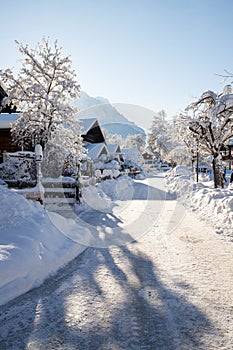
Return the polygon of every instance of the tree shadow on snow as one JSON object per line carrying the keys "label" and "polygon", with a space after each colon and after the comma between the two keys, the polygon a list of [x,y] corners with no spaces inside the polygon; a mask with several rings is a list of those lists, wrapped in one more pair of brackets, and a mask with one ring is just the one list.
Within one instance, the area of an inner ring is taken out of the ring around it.
{"label": "tree shadow on snow", "polygon": [[0,332],[2,336],[0,342],[0,350],[8,350],[17,348],[19,350],[38,349],[119,350],[143,349],[148,350],[190,350],[207,348],[203,341],[205,335],[214,332],[214,327],[201,310],[187,300],[184,296],[169,288],[159,279],[155,261],[141,251],[138,243],[106,249],[90,248],[60,270],[57,274],[46,281],[42,286],[31,291],[0,308],[1,316]]}

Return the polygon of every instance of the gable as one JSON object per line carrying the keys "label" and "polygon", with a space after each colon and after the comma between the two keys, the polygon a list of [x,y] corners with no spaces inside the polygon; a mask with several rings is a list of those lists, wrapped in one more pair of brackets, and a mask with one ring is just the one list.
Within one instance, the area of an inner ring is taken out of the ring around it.
{"label": "gable", "polygon": [[108,149],[109,153],[114,154],[118,153],[119,154],[123,153],[122,152],[119,144],[107,144]]}
{"label": "gable", "polygon": [[102,131],[97,119],[93,118],[88,118],[90,119],[80,119],[80,124],[83,128],[82,135],[84,141],[90,143],[100,143],[105,142],[105,139]]}
{"label": "gable", "polygon": [[85,147],[87,151],[87,157],[89,157],[94,160],[97,160],[102,154],[107,155],[109,154],[106,146],[105,143],[99,143],[95,144],[90,144],[86,146]]}
{"label": "gable", "polygon": [[119,145],[118,144],[116,151],[116,153],[121,153],[121,150]]}

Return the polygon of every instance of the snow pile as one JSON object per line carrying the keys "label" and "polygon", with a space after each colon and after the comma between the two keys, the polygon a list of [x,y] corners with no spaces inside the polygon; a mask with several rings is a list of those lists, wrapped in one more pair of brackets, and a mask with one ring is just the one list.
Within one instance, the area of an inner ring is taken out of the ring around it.
{"label": "snow pile", "polygon": [[196,212],[200,218],[211,224],[218,233],[223,233],[228,236],[232,236],[233,212],[233,189],[232,185],[228,185],[228,187],[224,189],[214,188],[213,181],[207,181],[196,183],[194,181],[192,172],[188,169],[184,167],[176,167],[179,168],[169,171],[166,177],[166,184],[171,197],[176,197],[187,208]]}
{"label": "snow pile", "polygon": [[85,208],[85,210],[92,209],[98,210],[104,212],[109,212],[114,208],[116,200],[124,200],[132,198],[132,191],[133,181],[130,177],[126,176],[121,176],[116,179],[109,179],[96,184],[95,186],[90,185],[83,188],[82,193],[82,202]]}
{"label": "snow pile", "polygon": [[28,290],[41,284],[45,278],[54,273],[62,266],[71,260],[86,248],[74,242],[61,233],[54,225],[44,208],[37,202],[29,201],[22,196],[10,190],[4,186],[0,186],[0,289],[0,304],[3,304]]}
{"label": "snow pile", "polygon": [[185,166],[176,166],[176,167],[171,169],[168,173],[168,176],[174,177],[179,176],[192,176],[193,174],[190,168]]}
{"label": "snow pile", "polygon": [[190,170],[190,169],[184,166],[177,166],[166,173],[165,177],[166,179],[166,184],[168,188],[169,194],[173,196],[174,198],[175,194],[179,199],[181,202],[185,201],[193,189],[193,185],[192,178],[193,174]]}
{"label": "snow pile", "polygon": [[97,185],[98,189],[103,191],[105,194],[107,196],[113,201],[129,199],[132,197],[132,187],[134,182],[133,181],[129,176],[121,176],[115,180],[111,179],[111,180],[104,181],[100,183]]}
{"label": "snow pile", "polygon": [[91,186],[85,187],[83,188],[82,195],[82,199],[85,204],[86,208],[86,209],[90,208],[104,212],[110,212],[112,209],[114,205],[111,200],[104,192],[101,188],[93,186],[89,185]]}
{"label": "snow pile", "polygon": [[211,188],[203,185],[203,187],[199,186],[195,189],[191,198],[191,208],[194,210],[199,212],[200,217],[206,220],[211,223],[218,233],[223,233],[229,236],[232,236],[233,212],[233,188],[221,189],[217,189]]}

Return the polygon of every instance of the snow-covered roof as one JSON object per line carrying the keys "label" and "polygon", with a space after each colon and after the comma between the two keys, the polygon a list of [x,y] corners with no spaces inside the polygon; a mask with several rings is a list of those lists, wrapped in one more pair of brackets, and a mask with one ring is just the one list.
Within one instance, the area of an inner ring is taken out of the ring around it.
{"label": "snow-covered roof", "polygon": [[16,113],[0,113],[0,129],[9,128],[10,128],[12,123],[20,117],[20,115]]}
{"label": "snow-covered roof", "polygon": [[119,144],[107,144],[107,147],[110,154],[122,153],[121,150],[121,149]]}
{"label": "snow-covered roof", "polygon": [[79,119],[81,127],[83,128],[82,133],[84,135],[86,135],[89,130],[93,127],[96,122],[98,122],[96,118],[90,118],[86,119]]}
{"label": "snow-covered roof", "polygon": [[87,156],[94,160],[98,159],[101,155],[102,154],[109,154],[108,150],[105,143],[96,143],[94,144],[90,144],[84,147],[87,149]]}
{"label": "snow-covered roof", "polygon": [[100,143],[105,142],[105,139],[102,131],[98,121],[96,118],[89,118],[87,119],[79,119],[80,123],[80,124],[83,129],[81,132],[82,136],[84,141],[90,143]]}

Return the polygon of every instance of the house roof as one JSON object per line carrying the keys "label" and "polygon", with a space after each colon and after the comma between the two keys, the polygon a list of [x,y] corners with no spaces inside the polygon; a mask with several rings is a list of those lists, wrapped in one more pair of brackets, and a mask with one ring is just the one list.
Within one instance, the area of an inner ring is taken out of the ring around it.
{"label": "house roof", "polygon": [[82,127],[82,134],[85,135],[87,134],[89,130],[93,127],[96,122],[98,122],[96,118],[90,118],[86,119],[79,119],[81,127]]}
{"label": "house roof", "polygon": [[90,144],[85,146],[85,147],[87,150],[88,151],[87,156],[94,160],[98,159],[98,156],[99,158],[101,154],[107,154],[109,153],[105,143],[96,143],[94,144]]}
{"label": "house roof", "polygon": [[84,141],[90,143],[100,143],[105,142],[105,139],[102,131],[98,121],[96,118],[88,118],[86,119],[79,119],[81,127],[83,127],[83,129],[81,132],[82,136]]}
{"label": "house roof", "polygon": [[3,129],[10,128],[12,123],[17,120],[20,116],[19,114],[15,113],[0,113],[0,129]]}
{"label": "house roof", "polygon": [[110,154],[122,153],[121,150],[121,149],[119,144],[107,144],[107,147]]}

